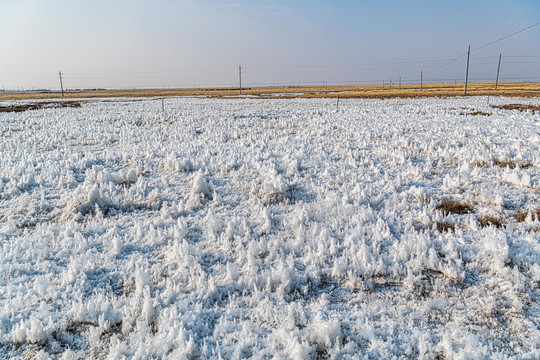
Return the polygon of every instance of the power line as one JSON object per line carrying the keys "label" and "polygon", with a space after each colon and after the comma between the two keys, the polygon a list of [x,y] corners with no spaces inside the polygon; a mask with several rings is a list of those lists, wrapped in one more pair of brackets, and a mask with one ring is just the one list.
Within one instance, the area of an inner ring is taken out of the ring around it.
{"label": "power line", "polygon": [[468,54],[466,53],[464,53],[457,57],[438,67],[427,72],[426,75],[427,75],[440,69],[460,59],[466,55]]}
{"label": "power line", "polygon": [[540,22],[537,23],[522,29],[515,32],[511,34],[505,36],[486,44],[472,50],[470,51],[476,51],[493,44],[503,40],[520,33],[525,31],[536,26],[540,25]]}
{"label": "power line", "polygon": [[[402,64],[409,64],[428,63],[445,59],[445,57],[423,57],[425,58],[405,59],[398,59],[374,62],[374,58],[367,62],[351,63],[302,63],[265,65],[259,64],[247,65],[248,74],[263,74],[269,72],[270,69],[280,69],[289,68],[290,70],[281,71],[280,73],[292,72],[296,73],[319,72],[333,73],[346,72],[354,72],[380,70],[389,70],[389,67],[370,68],[373,66],[392,66],[393,71],[400,70],[416,69],[419,67],[414,67],[395,66]],[[84,79],[91,76],[100,75],[101,80],[106,79],[130,79],[135,78],[140,79],[141,75],[152,75],[182,73],[208,73],[225,70],[230,70],[234,65],[224,65],[220,66],[205,66],[186,68],[179,70],[143,71],[103,72],[82,72],[68,73],[68,79]],[[479,50],[540,25],[540,22],[531,25],[487,43],[479,47],[470,50],[471,52]],[[34,79],[50,79],[50,76],[23,74],[19,75],[5,74],[0,74],[3,78],[20,79],[27,77],[31,77]],[[512,55],[507,55],[508,58],[538,58],[540,53],[536,52],[523,52]],[[464,53],[427,72],[422,75],[428,75],[464,57],[468,53]],[[492,58],[485,55],[476,57],[474,59]],[[493,62],[485,63],[476,63],[475,61],[475,65],[490,64]],[[371,80],[364,83],[370,83],[377,82],[376,80]],[[529,63],[515,61],[510,63]],[[320,83],[320,81],[314,81],[310,83]],[[65,73],[61,74],[65,79]]]}
{"label": "power line", "polygon": [[270,68],[272,69],[277,68],[314,68],[337,67],[355,67],[360,66],[383,65],[406,64],[422,63],[431,62],[438,62],[445,57],[439,57],[437,58],[421,58],[405,60],[400,60],[398,59],[394,60],[378,61],[362,62],[354,63],[325,63],[299,64],[301,63],[293,64],[286,64],[262,65],[252,64],[245,67],[251,69]]}
{"label": "power line", "polygon": [[62,73],[60,70],[58,74],[59,74],[60,83],[61,87],[62,97],[64,97],[63,83],[62,80]]}
{"label": "power line", "polygon": [[[508,35],[502,37],[496,40],[492,41],[477,48],[470,50],[472,51],[470,52],[479,50],[488,46],[506,39],[510,37],[525,31],[536,26],[540,25],[540,22],[537,23],[522,29]],[[426,75],[431,73],[442,68],[459,59],[467,55],[467,52],[466,52],[444,64],[434,69],[427,72]]]}
{"label": "power line", "polygon": [[203,72],[223,70],[229,69],[233,66],[222,65],[224,66],[211,66],[207,67],[187,68],[180,70],[168,70],[146,71],[131,71],[109,72],[75,72],[70,74],[77,75],[128,75],[151,74],[163,74],[178,73]]}

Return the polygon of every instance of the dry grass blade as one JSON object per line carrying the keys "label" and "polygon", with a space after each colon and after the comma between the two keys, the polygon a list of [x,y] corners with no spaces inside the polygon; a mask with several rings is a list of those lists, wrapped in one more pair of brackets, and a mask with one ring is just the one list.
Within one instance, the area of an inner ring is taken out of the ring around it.
{"label": "dry grass blade", "polygon": [[437,230],[441,233],[451,231],[449,230],[455,231],[455,225],[451,223],[445,222],[436,222]]}
{"label": "dry grass blade", "polygon": [[487,168],[491,166],[490,165],[488,162],[484,161],[475,161],[471,163],[472,166],[481,167]]}
{"label": "dry grass blade", "polygon": [[498,228],[501,228],[503,225],[501,219],[493,216],[486,215],[486,216],[479,217],[478,219],[480,223],[481,227],[485,227],[493,225],[494,226]]}
{"label": "dry grass blade", "polygon": [[476,116],[480,115],[481,116],[490,116],[491,114],[491,113],[479,111],[475,111],[473,112],[467,113],[464,115]]}
{"label": "dry grass blade", "polygon": [[514,169],[519,165],[520,168],[527,168],[533,165],[529,162],[522,162],[520,163],[507,160],[495,160],[495,165],[500,166],[498,167],[504,168],[509,167],[510,169]]}
{"label": "dry grass blade", "polygon": [[517,110],[521,112],[528,111],[532,111],[534,114],[536,111],[540,111],[540,105],[520,104],[509,104],[505,105],[492,105],[493,108],[495,108],[507,110]]}
{"label": "dry grass blade", "polygon": [[[519,211],[516,217],[516,220],[519,222],[524,222],[526,219],[529,213],[529,211],[521,211],[523,210]],[[531,216],[532,216],[532,220],[536,220],[534,219],[540,220],[540,209],[536,209],[534,210],[530,210]]]}
{"label": "dry grass blade", "polygon": [[444,215],[452,214],[456,214],[460,215],[462,214],[466,214],[472,211],[473,211],[473,209],[470,205],[465,203],[461,203],[457,201],[449,200],[442,200],[442,202],[438,207],[437,205],[437,209],[442,211]]}
{"label": "dry grass blade", "polygon": [[[530,162],[526,161],[518,162],[509,160],[504,160],[498,159],[494,160],[493,165],[503,168],[509,167],[510,169],[514,169],[518,166],[523,169],[526,168],[533,166],[534,165]],[[485,161],[475,161],[471,163],[472,166],[481,167],[487,168],[491,166],[491,164]]]}

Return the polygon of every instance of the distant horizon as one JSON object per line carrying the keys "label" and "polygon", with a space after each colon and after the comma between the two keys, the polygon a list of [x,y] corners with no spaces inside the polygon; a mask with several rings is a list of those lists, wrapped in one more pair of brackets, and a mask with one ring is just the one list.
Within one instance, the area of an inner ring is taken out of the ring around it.
{"label": "distant horizon", "polygon": [[[387,84],[391,83],[396,84],[400,81],[404,84],[421,84],[420,73],[417,78],[394,78],[371,80],[335,81],[320,81],[278,82],[269,82],[265,83],[257,82],[242,82],[243,87],[307,86],[334,86]],[[190,89],[205,88],[239,87],[239,81],[237,78],[235,82],[228,83],[189,84],[167,85],[147,85],[149,86],[127,85],[91,86],[86,87],[76,86],[64,88],[64,90],[99,89],[109,90],[120,89],[182,89],[186,88]],[[55,85],[52,82],[50,87],[24,86],[18,86],[10,88],[3,85],[2,91],[19,91],[17,88],[25,89],[21,91],[49,90],[53,91],[61,89],[58,78]],[[460,77],[441,79],[431,79],[428,77],[423,79],[424,84],[451,83],[465,83],[465,69],[463,75]],[[508,77],[500,76],[499,82],[536,82],[540,81],[540,76]],[[486,82],[495,82],[496,74],[496,68],[491,77],[486,76],[477,78],[469,76],[469,82],[475,82],[479,83]],[[63,75],[64,83],[69,84],[69,74],[62,73]],[[464,69],[467,65],[461,64]],[[142,83],[145,81],[135,82],[136,83]]]}
{"label": "distant horizon", "polygon": [[[98,91],[107,91],[144,90],[199,90],[212,89],[221,90],[219,89],[234,90],[239,89],[238,84],[227,86],[207,86],[191,87],[187,86],[177,87],[173,86],[149,87],[135,87],[131,86],[121,87],[113,87],[109,88],[105,87],[87,88],[64,88],[63,92]],[[255,88],[284,88],[335,87],[376,86],[378,85],[388,87],[391,85],[393,89],[399,89],[399,83],[393,82],[390,84],[387,80],[384,84],[382,82],[362,83],[335,83],[292,84],[248,84],[242,85],[242,89]],[[24,88],[14,89],[2,88],[0,92],[61,92],[59,85],[58,88],[53,87],[49,88]],[[423,82],[424,85],[439,85],[446,84],[463,86],[464,80],[459,80],[455,82],[451,81],[444,82],[428,81]],[[506,83],[526,84],[535,83],[540,83],[540,79],[536,80],[499,80],[499,84]],[[495,79],[482,81],[469,80],[469,84],[495,84]],[[420,86],[421,82],[406,82],[402,81],[402,85],[407,86],[417,85]]]}
{"label": "distant horizon", "polygon": [[[412,90],[421,90],[423,84],[424,90],[443,89],[454,92],[456,88],[461,89],[464,87],[464,81],[448,82],[428,82],[402,82],[401,84],[392,82],[363,84],[285,84],[252,85],[248,84],[242,86],[242,91],[256,91],[259,89],[267,89],[272,93],[277,89],[308,89],[311,91],[321,91],[315,94],[326,94],[328,95],[361,91],[386,91],[397,92],[402,91],[406,93]],[[196,93],[200,91],[207,92],[218,91],[239,91],[239,86],[231,86],[199,87],[134,87],[94,88],[64,88],[63,92],[68,94],[87,93],[101,93],[134,91],[141,92],[154,91],[155,95],[144,94],[143,97],[154,96],[168,96],[176,91],[182,92],[187,91],[188,95],[182,95],[174,94],[171,96],[190,96],[189,92]],[[477,92],[479,86],[484,86],[484,91],[486,95],[494,95],[498,92],[502,95],[508,96],[507,91],[503,90],[505,86],[512,84],[517,85],[516,91],[527,92],[529,97],[531,92],[538,92],[538,88],[530,88],[529,85],[540,84],[540,80],[504,81],[498,80],[499,89],[492,93],[491,87],[496,83],[495,79],[492,81],[468,81],[470,88]],[[60,88],[6,89],[0,89],[0,94],[22,94],[26,93],[60,95],[63,91]],[[343,90],[332,90],[337,92],[331,92],[330,88],[343,88]],[[310,91],[304,94],[311,94]],[[487,90],[486,85],[491,90]],[[300,95],[304,93],[297,93]]]}

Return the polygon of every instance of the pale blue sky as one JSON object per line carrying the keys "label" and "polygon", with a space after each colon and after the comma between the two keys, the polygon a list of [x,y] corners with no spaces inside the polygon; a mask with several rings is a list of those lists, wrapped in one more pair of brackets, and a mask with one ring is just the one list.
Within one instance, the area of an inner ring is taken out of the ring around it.
{"label": "pale blue sky", "polygon": [[[238,83],[238,64],[243,66],[243,81],[246,85],[273,84],[345,83],[395,81],[419,80],[420,71],[424,70],[425,80],[461,81],[464,77],[466,59],[462,58],[436,71],[429,71],[466,52],[469,43],[473,49],[540,21],[540,1],[536,0],[438,0],[319,1],[215,0],[96,0],[92,1],[62,0],[0,0],[0,87],[59,88],[57,72],[62,69],[66,88],[111,87],[230,86]],[[494,77],[499,53],[504,54],[500,73],[503,79],[540,79],[540,25],[512,37],[472,53],[470,75],[471,80],[487,80]]]}

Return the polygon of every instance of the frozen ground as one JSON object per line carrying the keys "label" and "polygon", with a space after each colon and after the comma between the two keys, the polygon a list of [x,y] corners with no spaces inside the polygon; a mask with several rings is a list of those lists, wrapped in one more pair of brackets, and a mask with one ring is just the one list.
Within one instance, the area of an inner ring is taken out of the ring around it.
{"label": "frozen ground", "polygon": [[[0,356],[30,359],[145,358],[315,358],[538,359],[540,355],[540,225],[533,212],[540,207],[540,114],[492,109],[484,98],[393,100],[341,100],[337,110],[335,100],[167,99],[163,115],[160,100],[97,100],[78,108],[41,109],[19,113],[0,113]],[[458,214],[439,209],[444,199],[469,205],[470,213]],[[492,98],[491,103],[534,102],[539,100]],[[485,218],[501,220],[503,227],[481,225]],[[478,110],[493,113],[489,116],[466,115]]]}

